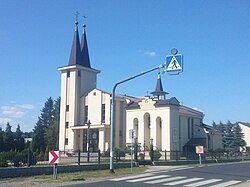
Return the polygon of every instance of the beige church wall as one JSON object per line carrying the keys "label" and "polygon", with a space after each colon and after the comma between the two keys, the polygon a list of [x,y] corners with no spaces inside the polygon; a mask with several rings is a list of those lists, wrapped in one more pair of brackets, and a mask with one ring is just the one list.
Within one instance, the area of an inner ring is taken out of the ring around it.
{"label": "beige church wall", "polygon": [[98,73],[98,72],[94,70],[90,70],[86,68],[82,69],[81,70],[81,87],[80,96],[82,96],[94,89],[96,88],[96,73]]}
{"label": "beige church wall", "polygon": [[[60,116],[64,116],[66,111],[66,84],[65,84],[67,80],[67,73],[65,72],[64,71],[61,75],[61,92],[60,109]],[[60,151],[64,151],[65,139],[65,117],[60,117],[59,134],[59,149]],[[62,99],[63,98],[65,99]]]}
{"label": "beige church wall", "polygon": [[97,125],[101,124],[101,101],[102,95],[101,91],[97,90],[94,90],[88,94],[88,104],[87,102],[88,108],[88,118],[90,121],[92,126],[93,125]]}
{"label": "beige church wall", "polygon": [[170,149],[168,150],[175,151],[179,151],[180,146],[179,145],[179,140],[180,142],[179,137],[179,107],[175,106],[171,106],[170,115]]}
{"label": "beige church wall", "polygon": [[[129,130],[135,128],[133,127],[134,119],[138,119],[138,131],[137,133],[138,137],[138,142],[142,147],[144,143],[144,136],[147,137],[144,133],[144,115],[150,114],[150,129],[149,136],[151,136],[147,139],[145,139],[145,143],[148,148],[150,145],[150,140],[152,137],[153,141],[154,148],[156,148],[157,137],[162,136],[162,143],[161,149],[164,150],[169,150],[170,148],[170,132],[169,128],[170,124],[169,115],[169,107],[165,107],[167,108],[159,108],[152,110],[139,110],[141,111],[133,110],[127,110],[127,120],[126,125],[127,123],[126,136],[126,143],[130,143],[132,141],[129,137]],[[161,135],[157,134],[156,121],[157,117],[158,119],[160,117],[162,121],[162,126]]]}
{"label": "beige church wall", "polygon": [[181,151],[183,147],[189,140],[188,135],[188,117],[184,116],[180,116],[180,132],[181,140],[180,138],[181,143],[180,148],[181,146]]}

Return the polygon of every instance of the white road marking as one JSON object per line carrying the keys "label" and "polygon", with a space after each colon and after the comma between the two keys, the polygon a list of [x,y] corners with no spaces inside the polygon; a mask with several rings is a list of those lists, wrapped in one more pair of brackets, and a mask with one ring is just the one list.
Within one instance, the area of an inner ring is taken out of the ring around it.
{"label": "white road marking", "polygon": [[165,185],[177,185],[181,184],[188,183],[200,180],[205,179],[203,178],[189,178],[191,179],[186,179],[178,181],[168,183],[162,184]]}
{"label": "white road marking", "polygon": [[221,179],[209,179],[211,180],[207,180],[203,181],[190,184],[186,185],[183,186],[194,187],[195,187],[204,185],[216,182],[223,180]]}
{"label": "white road marking", "polygon": [[241,182],[243,181],[230,180],[232,181],[229,181],[215,185],[211,186],[212,187],[225,187],[236,184]]}
{"label": "white road marking", "polygon": [[150,173],[146,173],[146,174],[132,175],[130,176],[117,178],[109,179],[111,181],[119,181],[133,179],[135,178],[146,177],[154,175]]}
{"label": "white road marking", "polygon": [[176,176],[178,177],[173,177],[167,178],[156,180],[145,182],[143,183],[151,184],[155,184],[163,182],[174,181],[175,180],[187,178],[188,177]]}
{"label": "white road marking", "polygon": [[148,177],[136,179],[130,180],[125,181],[127,182],[140,182],[144,181],[149,180],[157,179],[166,177],[168,175],[158,175],[156,176]]}

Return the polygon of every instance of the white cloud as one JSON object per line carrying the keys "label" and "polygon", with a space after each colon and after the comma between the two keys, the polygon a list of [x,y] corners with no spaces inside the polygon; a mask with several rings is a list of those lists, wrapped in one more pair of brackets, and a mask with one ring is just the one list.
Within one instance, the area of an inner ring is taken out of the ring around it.
{"label": "white cloud", "polygon": [[18,107],[24,109],[33,109],[36,107],[34,105],[30,104],[22,104],[18,105],[15,105]]}
{"label": "white cloud", "polygon": [[9,122],[12,122],[13,120],[9,118],[1,118],[0,116],[0,125],[6,125],[8,121]]}
{"label": "white cloud", "polygon": [[143,55],[152,56],[150,57],[156,56],[156,52],[154,51],[148,51],[143,53],[145,54]]}
{"label": "white cloud", "polygon": [[2,113],[4,115],[6,115],[10,117],[16,118],[20,118],[24,116],[25,114],[26,113],[21,111],[15,110],[3,110]]}
{"label": "white cloud", "polygon": [[31,104],[20,104],[18,105],[8,106],[4,106],[0,107],[1,113],[4,117],[11,118],[21,118],[25,116],[26,112],[26,110],[31,110],[35,108],[35,106]]}

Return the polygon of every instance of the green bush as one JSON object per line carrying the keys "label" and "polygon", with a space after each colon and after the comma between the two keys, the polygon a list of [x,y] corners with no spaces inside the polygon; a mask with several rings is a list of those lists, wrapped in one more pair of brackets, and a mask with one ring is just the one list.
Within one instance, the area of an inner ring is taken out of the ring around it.
{"label": "green bush", "polygon": [[8,167],[8,162],[5,160],[0,160],[0,167]]}
{"label": "green bush", "polygon": [[156,150],[154,150],[154,160],[157,161],[161,158],[162,155],[158,149]]}

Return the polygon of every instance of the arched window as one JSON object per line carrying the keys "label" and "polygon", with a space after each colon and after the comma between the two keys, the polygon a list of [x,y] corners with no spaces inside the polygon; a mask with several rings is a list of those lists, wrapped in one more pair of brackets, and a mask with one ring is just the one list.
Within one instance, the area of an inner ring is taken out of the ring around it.
{"label": "arched window", "polygon": [[156,145],[157,149],[162,150],[162,121],[161,117],[157,117],[156,120]]}
{"label": "arched window", "polygon": [[150,127],[151,129],[150,125],[151,127],[150,119],[150,115],[149,113],[145,113],[144,116],[144,138],[145,146],[148,147],[150,146]]}

